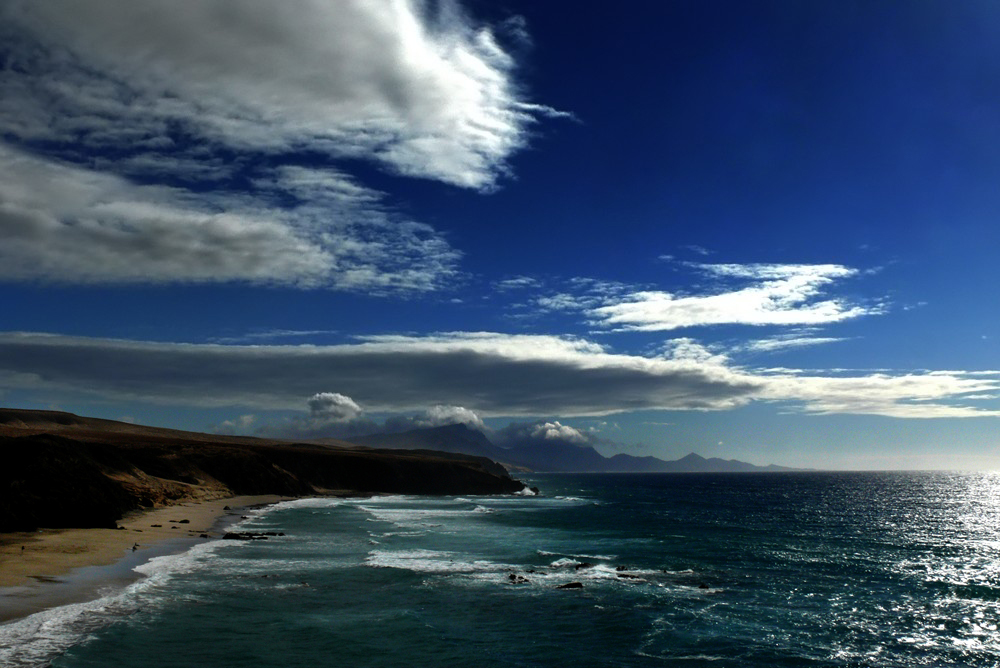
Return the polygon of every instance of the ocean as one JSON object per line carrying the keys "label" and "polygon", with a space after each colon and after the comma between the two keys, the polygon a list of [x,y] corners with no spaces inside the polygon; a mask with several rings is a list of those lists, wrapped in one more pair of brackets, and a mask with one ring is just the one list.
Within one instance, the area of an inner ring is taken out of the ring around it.
{"label": "ocean", "polygon": [[1000,475],[920,472],[913,473],[626,474],[532,475],[525,481],[542,489],[538,496],[429,498],[301,499],[250,512],[239,530],[285,533],[265,541],[208,541],[180,554],[159,556],[137,567],[145,577],[123,588],[108,589],[99,600],[57,608],[0,626],[0,666],[188,667],[577,666],[997,666],[1000,658]]}

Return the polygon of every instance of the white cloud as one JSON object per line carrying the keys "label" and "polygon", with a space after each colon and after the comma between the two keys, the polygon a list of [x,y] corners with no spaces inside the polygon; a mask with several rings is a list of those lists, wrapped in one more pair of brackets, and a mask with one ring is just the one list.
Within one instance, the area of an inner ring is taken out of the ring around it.
{"label": "white cloud", "polygon": [[[476,23],[448,1],[432,5],[415,0],[303,0],[291,4],[261,0],[206,0],[181,4],[159,0],[79,0],[70,4],[11,0],[0,5],[0,113],[0,170],[6,175],[0,189],[0,279],[95,283],[243,281],[383,293],[434,290],[454,279],[460,255],[436,230],[385,204],[386,196],[331,166],[362,158],[391,172],[489,191],[508,171],[507,158],[526,145],[530,127],[540,117],[560,114],[526,100],[515,80],[516,63],[501,45],[502,31],[523,41],[524,21],[513,20],[495,30]],[[243,192],[223,192],[238,183]]]}
{"label": "white cloud", "polygon": [[588,437],[578,430],[568,425],[564,425],[557,421],[533,424],[531,435],[535,438],[542,438],[546,440],[557,440],[580,444],[589,443]]}
{"label": "white cloud", "polygon": [[236,280],[314,284],[324,280],[334,257],[318,243],[297,232],[284,222],[233,209],[225,212],[191,201],[184,191],[160,186],[137,186],[114,176],[34,158],[0,144],[0,217],[0,278],[60,280],[90,282],[140,281],[144,282]]}
{"label": "white cloud", "polygon": [[583,339],[481,332],[441,334],[427,337],[379,336],[351,344],[324,346],[229,346],[139,342],[24,333],[0,333],[0,388],[30,391],[55,402],[66,392],[198,406],[241,406],[264,409],[299,409],[303,398],[335,379],[344,399],[315,400],[319,417],[328,406],[334,420],[361,421],[360,409],[391,412],[423,411],[428,404],[440,406],[436,415],[501,416],[593,416],[648,409],[675,410],[727,410],[755,401],[782,402],[805,412],[865,414],[907,418],[1000,416],[1000,411],[975,403],[1000,392],[1000,371],[819,372],[789,369],[756,370],[732,366],[726,356],[715,354],[691,340],[673,341],[666,355],[650,357],[616,353]]}
{"label": "white cloud", "polygon": [[745,345],[744,349],[755,352],[773,352],[793,348],[797,348],[841,342],[847,340],[843,338],[831,337],[812,337],[786,338],[776,337],[776,338],[752,341]]}
{"label": "white cloud", "polygon": [[387,432],[392,433],[446,425],[463,424],[480,431],[485,430],[485,425],[476,412],[460,406],[435,405],[416,416],[393,415],[389,417],[382,425],[366,416],[362,407],[350,397],[339,393],[324,392],[315,394],[307,400],[308,414],[295,416],[263,425],[258,429],[258,434],[271,437],[311,439],[320,438],[349,438],[362,435]]}
{"label": "white cloud", "polygon": [[476,412],[461,406],[449,406],[437,405],[426,410],[424,417],[420,420],[421,426],[437,426],[453,424],[464,424],[468,426],[482,430],[485,426],[482,420]]}
{"label": "white cloud", "polygon": [[557,293],[550,295],[537,298],[535,303],[544,310],[549,311],[577,311],[582,309],[589,303],[593,303],[593,298],[583,297],[566,293]]}
{"label": "white cloud", "polygon": [[0,143],[0,240],[0,279],[90,283],[137,282],[151,283],[240,281],[375,291],[433,289],[453,273],[459,254],[428,226],[393,217],[377,205],[382,194],[360,187],[344,175],[325,173],[320,180],[307,170],[279,171],[271,182],[289,183],[286,193],[308,186],[310,196],[325,203],[280,210],[269,206],[266,200],[245,195],[192,193],[179,188],[136,185],[120,177],[31,156]]}
{"label": "white cloud", "polygon": [[494,283],[494,289],[502,291],[506,291],[517,290],[541,287],[542,283],[539,279],[529,276],[517,276],[501,280]]}
{"label": "white cloud", "polygon": [[475,411],[461,406],[435,405],[416,415],[403,415],[399,414],[388,417],[379,431],[389,433],[396,433],[419,429],[459,424],[463,424],[470,428],[482,431],[487,429],[481,418]]}
{"label": "white cloud", "polygon": [[246,414],[240,416],[234,420],[226,420],[211,429],[212,433],[227,435],[247,435],[256,421],[256,416],[252,414]]}
{"label": "white cloud", "polygon": [[362,409],[352,398],[339,393],[324,392],[315,394],[306,401],[312,418],[325,421],[338,422],[348,421],[357,418],[362,413]]}
{"label": "white cloud", "polygon": [[798,329],[765,339],[752,340],[738,346],[737,350],[743,351],[767,353],[846,341],[847,339],[840,337],[824,337],[816,335],[817,329],[806,328]]}
{"label": "white cloud", "polygon": [[635,287],[618,282],[601,280],[583,277],[574,277],[564,282],[561,290],[537,297],[533,300],[533,304],[544,312],[561,311],[587,311],[607,303],[618,301],[633,292]]}
{"label": "white cloud", "polygon": [[407,218],[383,205],[384,194],[359,184],[347,174],[331,169],[321,170],[298,167],[283,167],[276,170],[268,181],[263,179],[256,184],[266,192],[270,190],[276,197],[292,195],[301,202],[291,210],[297,226],[311,230],[330,253],[336,256],[330,269],[337,287],[372,292],[382,290],[434,290],[457,273],[455,266],[462,255],[430,226]]}
{"label": "white cloud", "polygon": [[725,366],[729,363],[728,357],[724,354],[713,352],[710,348],[691,338],[683,337],[665,341],[661,347],[663,357],[676,360],[686,360],[704,365]]}
{"label": "white cloud", "polygon": [[1000,410],[984,409],[968,404],[980,397],[982,392],[994,392],[1000,388],[1000,372],[994,371],[986,375],[951,371],[889,374],[875,373],[854,377],[778,374],[771,376],[759,398],[798,402],[805,412],[823,414],[864,414],[903,418],[960,418],[1000,416]]}
{"label": "white cloud", "polygon": [[589,310],[589,314],[598,325],[636,331],[666,331],[686,327],[728,324],[759,325],[814,325],[832,323],[881,312],[881,307],[852,304],[840,299],[815,299],[833,282],[857,275],[858,271],[841,265],[753,264],[746,265],[724,264],[697,264],[692,266],[708,276],[726,280],[737,279],[750,284],[737,289],[725,288],[712,294],[690,295],[683,296],[663,291],[637,291],[622,299]]}
{"label": "white cloud", "polygon": [[95,147],[142,141],[161,146],[167,128],[179,125],[184,132],[236,148],[280,150],[304,146],[334,155],[368,157],[401,174],[435,179],[465,187],[490,188],[504,171],[507,157],[526,143],[527,129],[539,115],[558,115],[551,109],[525,101],[513,78],[515,63],[489,27],[477,25],[446,1],[436,13],[419,1],[305,0],[289,4],[264,0],[207,0],[180,4],[163,0],[85,0],[63,3],[10,0],[0,10],[5,55],[13,65],[0,72],[0,112],[4,131],[25,139],[69,139]]}
{"label": "white cloud", "polygon": [[304,415],[298,415],[275,422],[264,423],[258,428],[256,433],[261,436],[286,439],[346,438],[362,434],[372,433],[379,430],[378,424],[364,416],[364,409],[350,397],[337,392],[320,392],[314,394],[305,401],[309,412]]}

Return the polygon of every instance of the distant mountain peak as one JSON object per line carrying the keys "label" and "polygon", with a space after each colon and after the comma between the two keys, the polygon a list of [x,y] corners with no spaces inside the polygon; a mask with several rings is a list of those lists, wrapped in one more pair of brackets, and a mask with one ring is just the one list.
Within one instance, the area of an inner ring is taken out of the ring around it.
{"label": "distant mountain peak", "polygon": [[574,443],[561,439],[541,439],[527,438],[512,442],[506,442],[504,447],[497,446],[481,431],[463,422],[433,427],[419,427],[404,432],[372,435],[352,438],[352,442],[368,447],[424,449],[484,456],[512,467],[543,472],[738,472],[773,470],[792,470],[774,466],[762,467],[738,461],[704,457],[693,452],[676,461],[665,461],[652,456],[640,457],[624,454],[618,454],[610,458],[605,457],[591,445]]}
{"label": "distant mountain peak", "polygon": [[450,423],[429,428],[429,429],[447,432],[458,432],[462,433],[469,432],[474,432],[479,433],[479,430],[472,428],[468,424],[460,422],[455,423]]}
{"label": "distant mountain peak", "polygon": [[402,432],[378,433],[350,438],[351,442],[368,447],[383,448],[424,449],[486,457],[495,461],[502,459],[505,452],[492,443],[487,436],[480,431],[464,423],[453,423],[431,427],[416,427]]}

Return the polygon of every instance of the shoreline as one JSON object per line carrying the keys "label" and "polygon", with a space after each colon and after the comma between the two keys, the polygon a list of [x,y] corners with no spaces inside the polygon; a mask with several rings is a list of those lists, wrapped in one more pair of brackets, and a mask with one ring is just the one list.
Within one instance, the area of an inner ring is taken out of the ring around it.
{"label": "shoreline", "polygon": [[129,513],[117,523],[125,529],[41,529],[37,531],[0,534],[0,625],[52,608],[97,599],[109,587],[122,588],[141,578],[133,569],[155,557],[183,552],[199,542],[221,538],[225,528],[241,519],[242,511],[255,506],[269,505],[297,497],[261,495],[230,497],[205,501],[189,501],[174,505]]}

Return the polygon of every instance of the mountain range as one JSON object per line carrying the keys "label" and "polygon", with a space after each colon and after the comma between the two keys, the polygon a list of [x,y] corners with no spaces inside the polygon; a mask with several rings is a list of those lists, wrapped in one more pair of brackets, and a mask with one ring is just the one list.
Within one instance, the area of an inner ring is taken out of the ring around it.
{"label": "mountain range", "polygon": [[805,470],[773,465],[760,466],[732,459],[706,458],[694,453],[677,460],[664,460],[650,456],[641,457],[624,454],[605,457],[590,445],[581,445],[557,439],[531,439],[515,440],[502,447],[492,442],[486,434],[464,424],[449,425],[414,429],[398,433],[381,433],[348,439],[351,443],[370,448],[410,449],[439,451],[485,457],[502,464],[509,470],[544,472],[771,472]]}

